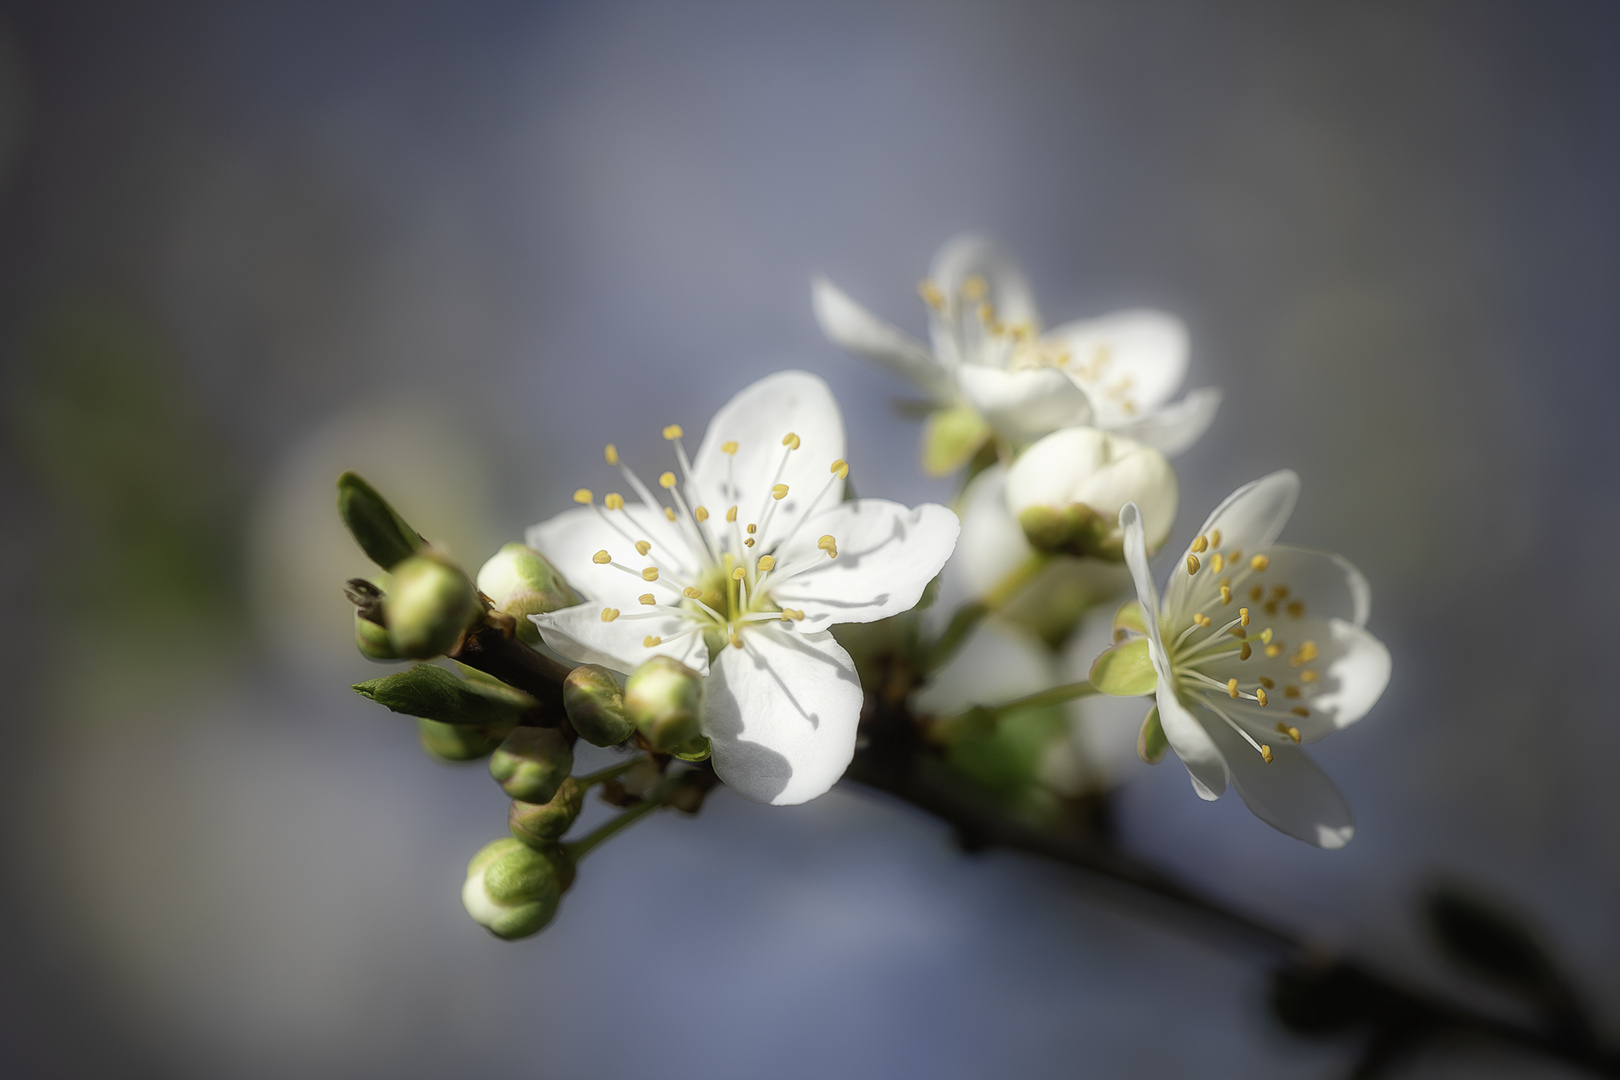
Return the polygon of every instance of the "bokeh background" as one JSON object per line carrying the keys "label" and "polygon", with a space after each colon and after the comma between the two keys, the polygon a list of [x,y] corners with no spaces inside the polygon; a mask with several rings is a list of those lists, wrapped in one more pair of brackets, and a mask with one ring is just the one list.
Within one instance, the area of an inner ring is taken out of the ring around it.
{"label": "bokeh background", "polygon": [[[1104,904],[1076,877],[1011,856],[965,857],[933,822],[850,789],[790,810],[716,796],[699,819],[656,818],[594,855],[549,933],[516,947],[491,940],[458,906],[464,860],[502,829],[504,798],[486,779],[424,758],[408,725],[345,688],[377,671],[353,653],[339,581],[366,566],[335,523],[330,484],[341,467],[361,468],[421,527],[473,563],[599,477],[601,442],[651,460],[664,422],[698,427],[742,383],[785,365],[822,373],[843,400],[861,491],[913,501],[946,493],[915,469],[915,433],[886,404],[905,388],[830,348],[813,324],[807,283],[818,270],[914,333],[924,326],[913,288],[936,244],[965,227],[991,232],[1024,258],[1051,321],[1145,303],[1181,313],[1194,334],[1192,384],[1224,387],[1227,402],[1212,432],[1183,459],[1181,539],[1236,484],[1287,464],[1306,482],[1289,538],[1344,551],[1368,573],[1396,675],[1379,709],[1318,753],[1360,815],[1355,843],[1326,854],[1272,833],[1232,798],[1201,804],[1174,763],[1132,775],[1119,797],[1125,841],[1219,894],[1437,985],[1449,985],[1413,914],[1419,890],[1444,876],[1476,881],[1533,916],[1620,1036],[1620,814],[1614,784],[1620,513],[1620,4],[1593,2],[1067,3],[84,4],[0,3],[0,582],[5,608],[0,766],[0,1070],[9,1076],[315,1077],[1336,1076],[1351,1048],[1296,1040],[1267,1018],[1261,966]],[[1534,1063],[1464,1054],[1418,1060],[1412,1076],[1555,1076]]]}

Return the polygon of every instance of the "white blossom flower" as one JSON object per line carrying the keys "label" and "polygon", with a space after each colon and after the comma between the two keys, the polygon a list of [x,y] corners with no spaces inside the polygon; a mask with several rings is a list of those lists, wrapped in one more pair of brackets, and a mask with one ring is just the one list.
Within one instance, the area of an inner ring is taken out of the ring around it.
{"label": "white blossom flower", "polygon": [[[1005,497],[1008,509],[1032,539],[1038,539],[1030,513],[1040,510],[1051,531],[1063,532],[1063,525],[1091,534],[1084,537],[1053,535],[1048,550],[1067,544],[1078,554],[1092,554],[1119,559],[1121,551],[1117,522],[1120,509],[1131,501],[1141,510],[1149,552],[1156,551],[1168,537],[1174,521],[1179,495],[1176,474],[1162,453],[1126,437],[1089,427],[1074,427],[1045,436],[1020,453],[1006,474]],[[1083,510],[1084,522],[1064,513],[1071,508]]]}
{"label": "white blossom flower", "polygon": [[532,618],[548,646],[569,659],[628,672],[655,655],[667,655],[707,675],[704,732],[712,741],[715,770],[727,784],[749,799],[781,805],[803,802],[828,791],[850,762],[863,697],[853,662],[828,631],[831,625],[873,621],[911,609],[950,555],[960,528],[954,512],[933,503],[912,509],[880,499],[844,500],[845,444],[842,417],[827,385],[814,375],[789,370],[768,377],[742,390],[715,415],[694,457],[687,459],[679,425],[665,428],[680,469],[657,478],[666,503],[607,447],[607,462],[618,467],[632,496],[577,491],[579,506],[529,530],[527,544],[543,553],[589,602]]}
{"label": "white blossom flower", "polygon": [[[1188,347],[1185,327],[1175,316],[1151,310],[1132,310],[1065,324],[1043,333],[1039,314],[1024,274],[1010,258],[984,238],[965,236],[943,245],[919,291],[930,310],[931,348],[873,316],[825,278],[813,280],[813,304],[822,329],[832,341],[913,381],[942,410],[969,410],[1003,438],[1018,445],[1064,427],[1087,425],[1121,432],[1170,456],[1180,452],[1198,439],[1212,421],[1221,397],[1215,389],[1194,390],[1175,404],[1169,401],[1185,377]],[[968,459],[988,432],[959,421],[949,429],[956,452],[939,461],[939,471],[949,472]]]}
{"label": "white blossom flower", "polygon": [[1352,814],[1340,792],[1299,747],[1359,720],[1378,700],[1388,681],[1392,661],[1385,646],[1364,628],[1370,609],[1370,591],[1364,577],[1341,555],[1275,544],[1297,498],[1299,477],[1285,469],[1239,488],[1213,512],[1173,570],[1162,603],[1150,574],[1140,512],[1131,504],[1121,512],[1126,558],[1136,585],[1156,688],[1157,715],[1165,739],[1187,768],[1195,791],[1204,799],[1217,799],[1231,782],[1254,814],[1285,833],[1329,849],[1343,846],[1353,835]]}

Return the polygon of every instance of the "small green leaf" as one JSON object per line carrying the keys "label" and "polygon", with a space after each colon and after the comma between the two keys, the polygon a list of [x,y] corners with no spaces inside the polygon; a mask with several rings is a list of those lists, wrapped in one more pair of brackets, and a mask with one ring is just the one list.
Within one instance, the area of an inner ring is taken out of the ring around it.
{"label": "small green leaf", "polygon": [[475,684],[461,679],[441,668],[426,664],[417,664],[406,670],[354,685],[355,691],[395,712],[455,725],[468,726],[512,726],[536,703],[530,696],[513,688]]}
{"label": "small green leaf", "polygon": [[398,563],[426,545],[425,540],[407,524],[381,495],[353,471],[342,474],[337,482],[340,517],[366,555],[386,570],[390,570]]}
{"label": "small green leaf", "polygon": [[1089,679],[1099,692],[1115,696],[1140,696],[1153,693],[1156,688],[1157,676],[1149,654],[1149,641],[1145,638],[1136,638],[1112,647],[1102,653],[1093,663]]}
{"label": "small green leaf", "polygon": [[1144,635],[1146,631],[1141,605],[1138,600],[1130,600],[1121,605],[1114,617],[1113,626],[1115,631],[1125,630]]}
{"label": "small green leaf", "polygon": [[983,419],[970,407],[963,403],[933,412],[925,422],[922,444],[922,467],[931,476],[945,476],[951,474],[969,462],[989,437],[990,429]]}
{"label": "small green leaf", "polygon": [[1137,744],[1137,751],[1141,760],[1150,765],[1158,763],[1163,757],[1168,747],[1168,743],[1160,721],[1158,710],[1156,706],[1150,710],[1141,727]]}

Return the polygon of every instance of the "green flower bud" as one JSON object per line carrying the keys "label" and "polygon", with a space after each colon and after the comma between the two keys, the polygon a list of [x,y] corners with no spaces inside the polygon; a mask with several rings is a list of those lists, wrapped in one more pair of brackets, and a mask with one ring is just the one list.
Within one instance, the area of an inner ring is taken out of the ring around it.
{"label": "green flower bud", "polygon": [[671,755],[679,759],[691,762],[704,761],[712,755],[712,746],[710,741],[706,736],[699,735],[670,750]]}
{"label": "green flower bud", "polygon": [[516,631],[518,638],[532,645],[540,641],[539,632],[528,616],[553,611],[579,603],[578,597],[546,559],[538,552],[522,544],[513,542],[505,545],[480,568],[476,581],[478,589],[488,596],[496,609],[514,617],[517,622]]}
{"label": "green flower bud", "polygon": [[401,658],[392,646],[387,628],[364,618],[356,611],[355,618],[355,627],[356,643],[360,652],[369,659],[380,661],[393,661]]}
{"label": "green flower bud", "polygon": [[1078,426],[1046,435],[1021,453],[1004,476],[1006,505],[1023,527],[1031,545],[1042,551],[1123,561],[1122,534],[1117,521],[1124,504],[1134,501],[1141,512],[1149,552],[1156,550],[1168,536],[1177,505],[1178,490],[1175,472],[1162,452],[1117,434]]}
{"label": "green flower bud", "polygon": [[573,669],[565,679],[563,687],[564,706],[571,724],[580,737],[594,745],[603,747],[621,744],[633,734],[635,727],[625,713],[623,692],[610,670],[599,665],[584,665]]}
{"label": "green flower bud", "polygon": [[431,756],[447,761],[458,762],[476,760],[489,755],[501,744],[504,732],[498,734],[487,728],[447,724],[423,718],[417,718],[419,741],[423,750]]}
{"label": "green flower bud", "polygon": [[555,844],[568,830],[581,812],[586,789],[575,777],[565,779],[549,802],[535,803],[514,800],[510,806],[508,823],[512,836],[535,850],[544,850]]}
{"label": "green flower bud", "polygon": [[484,847],[470,861],[462,895],[464,907],[474,920],[497,936],[509,940],[530,936],[544,928],[554,917],[564,886],[559,868],[550,854],[531,849],[515,839],[503,838]]}
{"label": "green flower bud", "polygon": [[364,552],[387,571],[425,546],[424,539],[402,519],[379,493],[355,473],[346,471],[337,482],[339,515]]}
{"label": "green flower bud", "polygon": [[1095,555],[1109,555],[1109,524],[1087,505],[1076,503],[1060,507],[1038,504],[1027,507],[1018,514],[1018,521],[1032,547],[1046,554]]}
{"label": "green flower bud", "polygon": [[555,795],[563,781],[568,778],[573,766],[573,753],[568,739],[559,729],[528,726],[520,726],[513,729],[492,756],[489,765],[490,774],[511,798],[531,803],[546,803]]}
{"label": "green flower bud", "polygon": [[703,680],[698,673],[670,657],[658,656],[642,664],[628,679],[624,694],[625,712],[655,750],[667,751],[699,737],[703,706]]}
{"label": "green flower bud", "polygon": [[420,659],[443,655],[453,647],[481,610],[472,583],[462,571],[430,553],[410,556],[395,566],[391,589],[383,601],[391,644],[402,657]]}

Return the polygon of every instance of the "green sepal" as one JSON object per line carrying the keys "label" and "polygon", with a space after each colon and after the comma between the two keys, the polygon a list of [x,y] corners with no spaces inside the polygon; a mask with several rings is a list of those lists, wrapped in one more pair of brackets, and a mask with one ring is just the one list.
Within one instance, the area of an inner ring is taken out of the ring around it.
{"label": "green sepal", "polygon": [[459,726],[512,727],[536,703],[529,695],[513,688],[467,682],[441,668],[428,664],[415,664],[409,669],[353,685],[355,691],[395,712]]}
{"label": "green sepal", "polygon": [[570,777],[562,783],[553,797],[547,803],[535,804],[514,799],[509,809],[508,826],[513,837],[535,850],[549,850],[570,828],[581,812],[586,789],[577,778]]}
{"label": "green sepal", "polygon": [[342,474],[337,481],[339,514],[345,525],[367,556],[386,570],[390,570],[398,563],[426,546],[426,541],[408,525],[383,497],[356,473],[349,471]]}
{"label": "green sepal", "polygon": [[1163,757],[1168,747],[1168,742],[1162,727],[1157,706],[1150,710],[1141,727],[1137,743],[1137,752],[1141,760],[1150,765],[1158,763]]}
{"label": "green sepal", "polygon": [[930,413],[924,425],[921,451],[922,467],[930,476],[943,477],[955,472],[970,461],[989,437],[990,429],[982,417],[968,405],[959,404]]}
{"label": "green sepal", "polygon": [[572,770],[574,760],[570,740],[557,728],[520,726],[513,729],[492,756],[489,763],[490,774],[509,797],[529,803],[544,804],[551,800]]}
{"label": "green sepal", "polygon": [[1145,635],[1147,632],[1140,601],[1133,599],[1122,604],[1114,615],[1113,628],[1117,632],[1123,630]]}
{"label": "green sepal", "polygon": [[1157,686],[1157,677],[1149,651],[1149,641],[1145,638],[1136,638],[1114,646],[1104,651],[1093,663],[1089,677],[1091,683],[1099,692],[1113,696],[1140,696],[1153,693]]}

